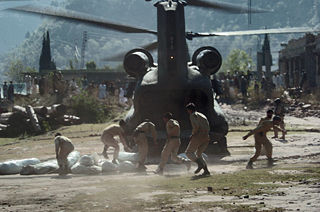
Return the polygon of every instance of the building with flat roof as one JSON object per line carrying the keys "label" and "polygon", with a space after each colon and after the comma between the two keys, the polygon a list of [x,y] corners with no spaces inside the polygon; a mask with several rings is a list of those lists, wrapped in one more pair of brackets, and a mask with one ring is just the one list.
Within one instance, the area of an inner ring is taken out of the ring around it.
{"label": "building with flat roof", "polygon": [[320,88],[320,34],[314,35],[309,33],[298,39],[293,39],[283,46],[286,46],[279,53],[279,69],[280,73],[284,74],[286,87],[289,88],[303,87],[309,89]]}

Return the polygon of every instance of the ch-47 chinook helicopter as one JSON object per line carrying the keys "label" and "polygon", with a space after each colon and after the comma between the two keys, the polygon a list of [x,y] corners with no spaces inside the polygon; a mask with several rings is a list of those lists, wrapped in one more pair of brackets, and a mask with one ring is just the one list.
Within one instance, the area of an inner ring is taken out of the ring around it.
{"label": "ch-47 chinook helicopter", "polygon": [[[211,141],[219,143],[220,152],[227,152],[226,137],[228,130],[228,124],[225,117],[214,98],[210,76],[216,73],[219,69],[222,63],[222,59],[220,54],[214,47],[208,46],[202,47],[195,51],[191,58],[189,56],[186,39],[192,39],[197,37],[214,36],[224,36],[286,33],[313,32],[313,28],[297,28],[275,29],[228,32],[199,33],[185,32],[185,25],[184,6],[193,6],[219,10],[232,13],[247,13],[249,9],[238,6],[210,1],[198,0],[163,0],[155,3],[154,5],[157,9],[157,31],[150,30],[126,25],[113,23],[81,13],[49,8],[42,8],[34,6],[25,6],[8,9],[14,11],[23,12],[42,15],[74,21],[127,33],[149,33],[157,36],[157,42],[151,44],[144,48],[133,49],[124,56],[123,63],[125,69],[129,76],[136,78],[137,82],[135,89],[134,99],[134,103],[127,115],[125,119],[128,126],[128,131],[132,131],[139,123],[146,119],[150,120],[156,124],[160,141],[165,139],[165,126],[162,120],[162,114],[169,111],[173,113],[175,118],[179,121],[181,126],[182,148],[186,147],[191,131],[191,126],[188,115],[185,110],[185,105],[190,102],[195,103],[198,111],[206,115],[210,124],[210,135]],[[148,50],[158,47],[158,58],[157,65]],[[162,148],[158,146],[151,147],[150,154],[160,153]],[[260,9],[251,9],[252,13],[267,12]]]}

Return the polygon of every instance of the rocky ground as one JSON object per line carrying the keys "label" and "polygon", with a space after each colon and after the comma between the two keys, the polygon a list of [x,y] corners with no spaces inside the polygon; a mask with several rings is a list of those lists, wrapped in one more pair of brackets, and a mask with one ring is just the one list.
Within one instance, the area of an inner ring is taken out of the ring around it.
{"label": "rocky ground", "polygon": [[[288,134],[286,140],[271,140],[273,144],[274,158],[278,160],[275,166],[267,169],[265,156],[261,157],[254,165],[254,170],[245,170],[246,162],[254,152],[252,136],[246,142],[241,139],[248,129],[253,128],[260,117],[264,115],[265,111],[245,111],[242,106],[232,107],[222,106],[228,116],[231,124],[228,142],[230,156],[217,156],[209,155],[209,168],[213,174],[209,177],[203,178],[194,177],[192,172],[188,172],[184,166],[170,164],[166,167],[164,176],[153,175],[153,171],[158,167],[154,164],[148,165],[147,174],[128,173],[109,175],[96,175],[92,176],[72,175],[62,178],[55,175],[25,176],[16,175],[0,176],[0,211],[6,211],[168,211],[320,211],[320,119],[315,117],[299,118],[291,116],[286,116]],[[8,142],[0,141],[0,161],[33,157],[37,157],[43,160],[54,158],[53,133],[47,135],[32,137]],[[101,124],[97,125],[85,125],[66,127],[59,130],[64,134],[72,138],[77,150],[84,154],[102,151],[102,146],[97,135],[106,125]],[[274,134],[269,133],[269,138]]]}

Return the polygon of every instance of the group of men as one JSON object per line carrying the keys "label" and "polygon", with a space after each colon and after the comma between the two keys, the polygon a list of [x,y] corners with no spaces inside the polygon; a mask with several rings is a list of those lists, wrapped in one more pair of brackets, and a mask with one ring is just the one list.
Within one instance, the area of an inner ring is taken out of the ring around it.
{"label": "group of men", "polygon": [[[185,152],[188,158],[179,157],[177,154],[181,143],[180,138],[180,126],[178,121],[174,119],[172,114],[169,112],[165,113],[162,118],[166,125],[167,140],[161,153],[161,159],[158,168],[155,172],[157,174],[162,175],[165,166],[170,156],[172,161],[179,164],[185,164],[188,170],[190,169],[192,161],[197,163],[198,167],[194,173],[197,174],[204,169],[203,176],[210,175],[207,165],[202,155],[209,143],[209,133],[210,129],[208,119],[201,113],[197,112],[195,104],[189,103],[186,107],[186,109],[189,114],[192,127],[192,133],[189,144]],[[133,139],[138,147],[139,159],[138,158],[137,169],[139,171],[146,171],[145,163],[148,153],[148,136],[153,138],[153,142],[157,143],[157,135],[155,125],[148,120],[145,120],[137,126],[133,132]],[[119,125],[112,125],[106,128],[102,133],[101,140],[104,144],[104,149],[102,153],[108,159],[107,152],[108,148],[111,147],[115,148],[112,162],[116,164],[120,148],[118,143],[115,139],[115,136],[119,136],[120,140],[124,147],[124,151],[131,151],[125,140],[125,133],[126,123],[122,120],[120,120]]]}
{"label": "group of men", "polygon": [[[186,164],[188,171],[191,166],[191,162],[195,162],[198,166],[194,173],[197,174],[203,169],[202,176],[209,176],[210,174],[205,160],[202,155],[209,143],[209,133],[210,129],[208,120],[204,114],[197,112],[195,104],[190,103],[185,107],[190,117],[190,121],[192,126],[192,132],[189,143],[185,151],[187,158],[179,157],[177,154],[181,144],[180,137],[180,126],[178,121],[174,119],[170,112],[165,113],[162,118],[166,126],[167,140],[161,153],[161,159],[155,174],[163,175],[164,168],[170,156],[172,161],[179,164]],[[253,169],[253,164],[261,154],[262,146],[264,146],[268,160],[268,166],[271,167],[274,161],[272,157],[272,145],[267,136],[267,132],[273,129],[275,134],[274,138],[278,138],[278,131],[282,132],[281,139],[285,139],[286,132],[284,128],[284,108],[280,99],[275,99],[275,114],[272,110],[268,110],[266,117],[260,119],[258,126],[242,137],[245,141],[249,136],[254,135],[256,153],[250,159],[246,167],[248,169]],[[146,171],[145,163],[148,153],[148,137],[152,137],[155,144],[157,141],[157,132],[154,124],[148,120],[145,120],[134,129],[132,136],[138,148],[139,157],[137,165],[137,171]],[[125,135],[126,124],[124,120],[120,120],[119,124],[114,124],[107,127],[102,133],[101,140],[104,145],[102,155],[106,158],[108,158],[107,152],[110,146],[114,148],[113,158],[112,162],[117,164],[120,148],[119,144],[115,137],[118,136],[126,151],[130,152],[132,151],[125,141]],[[69,139],[57,133],[55,138],[56,156],[60,170],[59,174],[64,175],[69,171],[68,166],[67,157],[69,153],[73,151],[74,147]]]}
{"label": "group of men", "polygon": [[[161,159],[158,168],[155,172],[157,174],[162,175],[165,166],[170,156],[173,162],[186,165],[188,170],[190,169],[192,161],[197,163],[198,167],[195,171],[196,174],[203,170],[202,176],[206,176],[210,175],[207,165],[202,155],[209,143],[209,129],[210,131],[209,123],[205,115],[196,111],[196,105],[190,102],[186,107],[186,109],[189,114],[192,127],[192,133],[189,144],[185,152],[188,158],[179,157],[177,154],[181,143],[180,138],[180,126],[178,121],[173,118],[173,115],[169,112],[165,113],[162,118],[166,125],[167,140],[161,153]],[[139,159],[138,158],[137,169],[139,171],[146,171],[145,163],[148,153],[148,135],[152,137],[155,144],[157,141],[157,132],[154,124],[148,120],[146,120],[138,125],[133,132],[133,138],[138,147]],[[118,159],[120,147],[115,137],[118,136],[124,147],[124,150],[129,152],[132,151],[125,141],[125,132],[126,124],[124,120],[120,120],[119,124],[114,124],[109,126],[102,132],[101,139],[104,145],[104,148],[102,154],[105,158],[108,158],[107,152],[110,146],[114,148],[113,158],[112,162],[116,164],[118,163],[117,159]],[[74,147],[71,140],[57,132],[54,139],[56,155],[59,167],[59,175],[65,175],[70,171],[68,165],[67,157],[69,153],[73,151]]]}

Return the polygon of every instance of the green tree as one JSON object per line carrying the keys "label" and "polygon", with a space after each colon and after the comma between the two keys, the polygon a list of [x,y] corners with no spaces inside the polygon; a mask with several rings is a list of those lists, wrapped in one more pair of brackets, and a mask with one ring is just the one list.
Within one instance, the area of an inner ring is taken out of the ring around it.
{"label": "green tree", "polygon": [[71,60],[69,60],[69,66],[70,70],[74,70],[73,61]]}
{"label": "green tree", "polygon": [[72,97],[70,107],[72,111],[75,115],[80,117],[83,122],[88,123],[102,123],[106,118],[108,114],[108,108],[104,104],[100,102],[92,95],[85,91],[84,91],[79,94]]}
{"label": "green tree", "polygon": [[42,49],[41,52],[39,63],[39,70],[56,70],[56,66],[54,61],[51,59],[51,55],[50,38],[49,31],[47,31],[47,33],[43,35]]}
{"label": "green tree", "polygon": [[89,70],[96,70],[96,63],[94,61],[90,61],[86,63],[86,69]]}
{"label": "green tree", "polygon": [[20,60],[13,60],[15,61],[11,61],[8,69],[5,73],[6,76],[11,80],[17,82],[22,82],[23,80],[23,73],[26,72],[35,72],[37,71],[33,68],[24,66],[22,61]]}
{"label": "green tree", "polygon": [[232,73],[236,71],[246,71],[252,67],[253,65],[252,59],[245,51],[238,49],[233,49],[226,59],[223,63],[222,67],[222,71],[225,72],[228,70]]}

